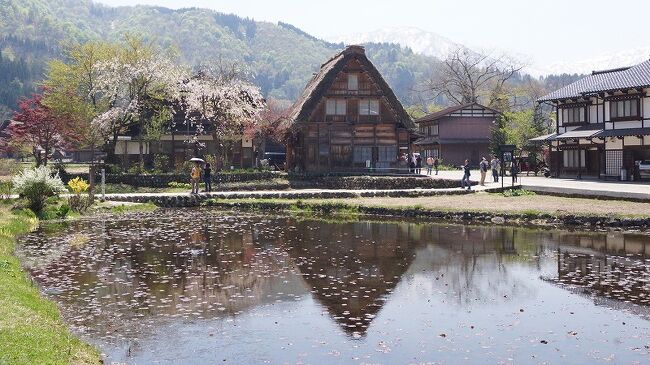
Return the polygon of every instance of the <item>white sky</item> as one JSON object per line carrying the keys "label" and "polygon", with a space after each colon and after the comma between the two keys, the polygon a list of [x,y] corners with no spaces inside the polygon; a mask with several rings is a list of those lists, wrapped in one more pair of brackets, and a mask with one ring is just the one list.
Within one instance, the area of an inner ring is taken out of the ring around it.
{"label": "white sky", "polygon": [[326,0],[320,1],[270,0],[94,0],[109,5],[131,5],[140,4],[157,5],[171,8],[194,7],[208,8],[245,17],[274,22],[281,21],[292,24],[309,33],[318,37],[369,31],[384,27],[412,26],[436,33],[469,47],[493,48],[507,51],[515,55],[526,55],[535,63],[552,63],[578,61],[634,48],[650,46],[650,0],[427,0]]}

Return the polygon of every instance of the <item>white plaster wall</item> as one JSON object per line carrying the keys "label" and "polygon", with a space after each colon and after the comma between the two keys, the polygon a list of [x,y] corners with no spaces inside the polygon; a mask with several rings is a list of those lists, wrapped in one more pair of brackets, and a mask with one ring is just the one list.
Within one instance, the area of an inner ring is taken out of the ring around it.
{"label": "white plaster wall", "polygon": [[[125,155],[125,146],[126,148],[126,154],[131,155],[139,155],[139,143],[136,141],[130,141],[118,140],[115,147],[115,154],[120,155]],[[143,142],[143,153],[148,155],[149,151],[149,146],[147,142]]]}
{"label": "white plaster wall", "polygon": [[642,122],[640,121],[622,121],[614,123],[616,124],[616,129],[633,128],[641,128],[642,126]]}
{"label": "white plaster wall", "polygon": [[622,149],[623,147],[623,140],[616,138],[615,137],[612,141],[612,138],[607,138],[605,144],[606,149]]}
{"label": "white plaster wall", "polygon": [[644,145],[650,145],[650,136],[644,136]]}
{"label": "white plaster wall", "polygon": [[639,138],[635,136],[625,136],[624,139],[624,145],[627,146],[637,146],[642,145],[642,139]]}

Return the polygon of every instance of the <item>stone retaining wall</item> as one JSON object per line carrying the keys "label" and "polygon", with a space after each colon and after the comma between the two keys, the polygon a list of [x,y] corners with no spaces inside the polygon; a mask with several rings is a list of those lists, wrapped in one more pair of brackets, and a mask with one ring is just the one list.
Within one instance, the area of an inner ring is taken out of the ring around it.
{"label": "stone retaining wall", "polygon": [[400,190],[373,191],[351,192],[347,191],[305,192],[294,192],[290,191],[284,192],[272,192],[256,193],[252,192],[232,193],[202,193],[197,195],[183,194],[113,194],[107,195],[106,200],[115,201],[122,201],[144,203],[152,203],[161,207],[195,207],[210,199],[320,199],[368,197],[413,197],[443,195],[454,195],[471,194],[471,191],[463,190],[447,190],[443,191],[427,190],[410,190],[406,191]]}
{"label": "stone retaining wall", "polygon": [[[170,182],[174,182],[189,183],[189,176],[185,174],[106,174],[106,183],[117,184],[123,184],[140,187],[166,188]],[[241,182],[260,180],[268,180],[277,177],[277,173],[269,171],[261,171],[259,172],[225,173],[216,173],[212,175],[212,181],[216,184],[222,183]],[[88,182],[89,173],[76,173],[74,174],[62,174],[61,177],[64,183],[79,176]],[[101,180],[101,174],[96,174],[95,180],[98,184]]]}

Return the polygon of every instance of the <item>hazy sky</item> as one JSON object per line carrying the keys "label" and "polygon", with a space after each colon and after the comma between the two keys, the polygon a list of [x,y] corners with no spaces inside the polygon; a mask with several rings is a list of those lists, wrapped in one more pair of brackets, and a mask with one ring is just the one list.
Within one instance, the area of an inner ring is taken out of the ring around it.
{"label": "hazy sky", "polygon": [[650,0],[483,0],[324,0],[320,1],[270,0],[99,0],[99,2],[111,5],[123,5],[146,4],[175,8],[196,6],[272,22],[283,21],[294,25],[313,35],[323,38],[327,36],[367,31],[389,26],[393,27],[410,26],[437,33],[459,43],[472,47],[503,49],[514,54],[529,56],[533,63],[548,62],[577,61],[634,48],[650,46]]}

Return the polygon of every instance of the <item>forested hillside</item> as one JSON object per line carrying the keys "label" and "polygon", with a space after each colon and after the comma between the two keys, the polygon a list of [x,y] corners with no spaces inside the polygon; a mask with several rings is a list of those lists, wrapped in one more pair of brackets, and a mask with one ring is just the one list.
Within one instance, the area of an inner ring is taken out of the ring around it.
{"label": "forested hillside", "polygon": [[[140,35],[161,45],[178,51],[181,61],[190,65],[209,64],[219,60],[236,61],[246,66],[265,96],[288,100],[295,99],[313,73],[317,71],[320,65],[342,48],[343,44],[333,44],[318,39],[289,24],[261,22],[204,9],[193,8],[174,10],[158,7],[137,6],[112,8],[84,0],[5,0],[0,3],[0,56],[0,105],[15,107],[17,98],[30,92],[42,77],[44,65],[49,58],[60,56],[65,43],[80,42],[92,39],[118,40],[126,33]],[[392,44],[373,44],[368,46],[368,55],[376,64],[404,102],[410,103],[410,92],[415,82],[427,73],[435,59],[415,54],[411,51]]]}
{"label": "forested hillside", "polygon": [[[342,48],[344,44],[334,44],[316,38],[289,24],[262,22],[204,9],[191,8],[175,10],[152,6],[109,7],[86,0],[1,0],[0,5],[0,115],[15,107],[17,99],[34,91],[42,77],[45,64],[53,57],[60,57],[66,44],[96,39],[117,41],[126,33],[139,35],[164,47],[177,51],[180,61],[192,66],[215,63],[221,60],[228,62],[236,61],[247,68],[251,76],[266,97],[293,101],[301,91],[313,73],[330,57]],[[368,57],[373,61],[404,104],[408,105],[417,101],[413,91],[430,73],[438,59],[420,55],[394,44],[366,44]],[[557,87],[576,77],[576,75],[563,75],[549,78],[545,80]]]}

